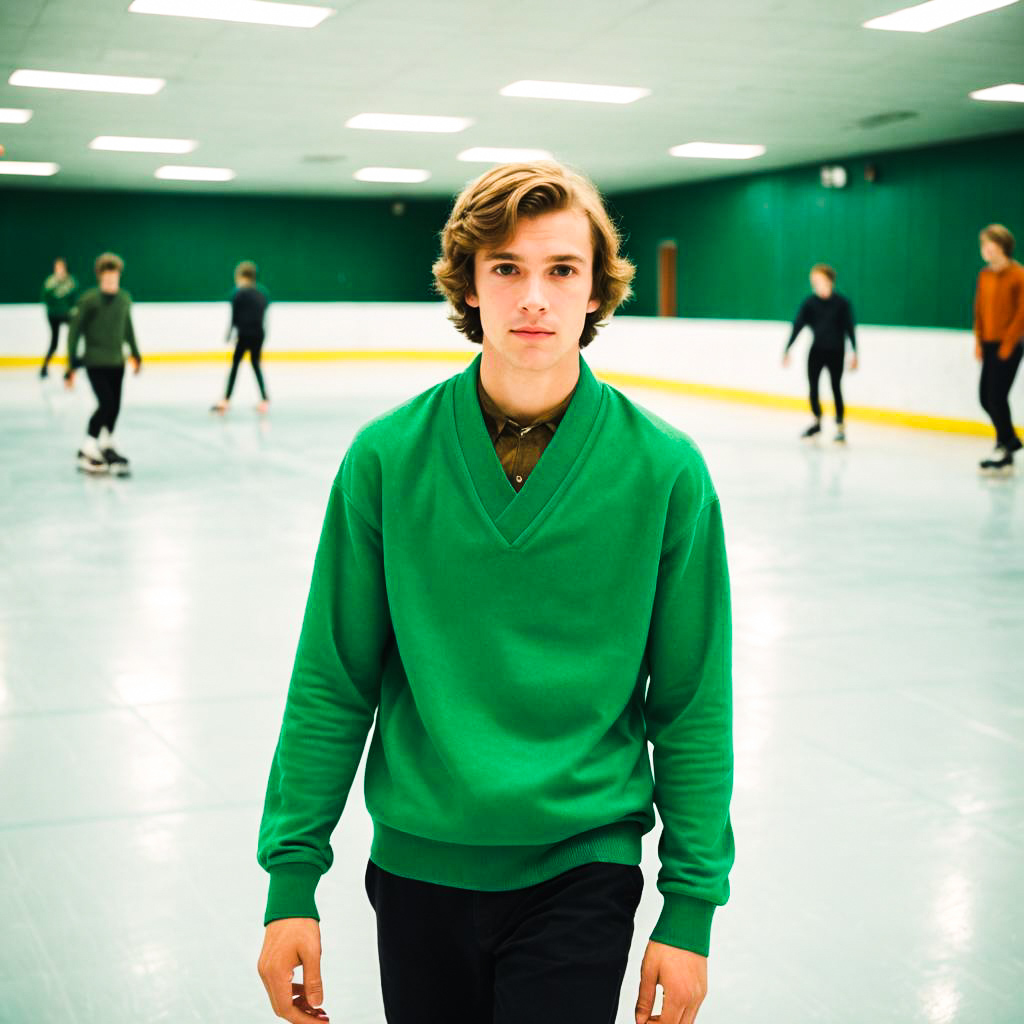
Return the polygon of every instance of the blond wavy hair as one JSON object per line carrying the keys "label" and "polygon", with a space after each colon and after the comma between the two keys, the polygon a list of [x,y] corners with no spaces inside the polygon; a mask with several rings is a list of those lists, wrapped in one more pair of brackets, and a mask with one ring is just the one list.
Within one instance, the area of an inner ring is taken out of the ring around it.
{"label": "blond wavy hair", "polygon": [[448,299],[454,311],[449,319],[473,343],[483,343],[483,332],[480,311],[466,302],[466,295],[475,293],[474,258],[477,251],[498,249],[514,235],[520,219],[563,210],[577,210],[588,216],[594,248],[592,297],[601,303],[596,311],[587,314],[579,345],[585,348],[617,307],[629,297],[636,268],[619,254],[621,238],[606,209],[597,188],[585,177],[553,161],[532,163],[510,163],[497,166],[466,186],[458,197],[441,235],[441,255],[433,267],[436,289]]}

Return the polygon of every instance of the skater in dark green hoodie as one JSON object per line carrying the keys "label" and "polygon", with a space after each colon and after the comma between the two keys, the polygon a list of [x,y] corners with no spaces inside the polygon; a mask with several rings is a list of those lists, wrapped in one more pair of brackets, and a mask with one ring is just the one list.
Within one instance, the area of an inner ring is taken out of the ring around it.
{"label": "skater in dark green hoodie", "polygon": [[45,281],[41,290],[41,300],[44,305],[51,332],[50,344],[40,371],[40,376],[46,379],[50,362],[58,350],[60,327],[68,323],[78,289],[77,281],[69,272],[67,262],[64,258],[59,257],[54,260],[53,272]]}
{"label": "skater in dark green hoodie", "polygon": [[[69,330],[66,386],[71,389],[78,366],[84,366],[99,405],[89,421],[87,435],[77,455],[79,470],[94,474],[129,475],[129,461],[115,449],[113,434],[120,409],[125,365],[124,346],[128,345],[134,373],[139,374],[141,367],[141,358],[136,342],[130,314],[131,296],[119,286],[124,263],[118,255],[107,252],[96,258],[95,270],[99,286],[84,293],[72,311]],[[79,340],[84,338],[84,352],[80,361],[78,354]]]}

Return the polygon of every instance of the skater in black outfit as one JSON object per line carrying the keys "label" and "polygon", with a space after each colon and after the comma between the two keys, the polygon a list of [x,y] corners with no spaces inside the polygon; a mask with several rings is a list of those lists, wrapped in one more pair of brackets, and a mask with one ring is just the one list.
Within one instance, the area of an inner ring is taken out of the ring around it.
{"label": "skater in black outfit", "polygon": [[74,306],[78,287],[76,280],[68,271],[67,261],[61,257],[54,259],[53,273],[45,281],[41,290],[41,300],[45,306],[51,333],[50,343],[40,371],[40,377],[47,378],[49,364],[57,351],[61,326],[69,323],[71,310]]}
{"label": "skater in black outfit", "polygon": [[803,434],[804,439],[820,434],[822,413],[819,397],[819,382],[822,370],[828,369],[836,411],[836,442],[845,442],[844,405],[841,390],[841,380],[844,368],[846,337],[850,340],[853,356],[849,369],[856,370],[858,366],[853,310],[849,300],[834,290],[836,271],[826,264],[816,264],[810,271],[810,282],[814,294],[805,299],[798,311],[783,358],[783,366],[789,366],[789,351],[804,326],[811,327],[813,337],[808,359],[809,397],[815,421]]}
{"label": "skater in black outfit", "polygon": [[269,303],[269,296],[264,288],[256,283],[257,267],[253,262],[243,261],[235,270],[236,289],[232,297],[232,319],[227,338],[230,342],[233,333],[238,332],[232,364],[227,383],[225,397],[212,407],[210,411],[222,414],[228,411],[239,368],[244,356],[248,352],[261,396],[257,409],[261,413],[266,413],[270,407],[261,368],[261,352],[265,337],[264,317]]}

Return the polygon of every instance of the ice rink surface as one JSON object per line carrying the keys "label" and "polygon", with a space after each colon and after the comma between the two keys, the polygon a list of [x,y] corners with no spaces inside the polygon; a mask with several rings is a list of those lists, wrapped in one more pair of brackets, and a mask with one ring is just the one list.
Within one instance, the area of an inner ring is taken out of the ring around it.
{"label": "ice rink surface", "polygon": [[[222,367],[151,366],[129,382],[117,440],[135,468],[131,480],[83,478],[73,459],[93,403],[84,378],[73,395],[25,370],[0,372],[0,881],[0,1020],[8,1024],[253,1024],[274,1019],[256,973],[266,884],[254,852],[262,799],[329,485],[349,441],[361,423],[460,369],[459,364],[268,364],[272,415],[258,418],[251,372],[243,366],[234,409],[223,421],[206,412],[224,384]],[[1024,1021],[1024,625],[1024,485],[1020,479],[982,479],[974,467],[991,446],[978,439],[850,423],[848,447],[797,441],[805,415],[635,390],[629,396],[689,432],[703,448],[723,503],[734,592],[737,774],[733,814],[738,854],[731,903],[716,915],[703,1024],[1007,1023]],[[323,918],[325,1006],[338,1024],[382,1024],[372,914],[361,885],[371,834],[359,778],[334,840],[337,861],[318,891]],[[646,883],[618,1020],[631,1022],[641,955],[658,911],[656,831],[644,839]]]}

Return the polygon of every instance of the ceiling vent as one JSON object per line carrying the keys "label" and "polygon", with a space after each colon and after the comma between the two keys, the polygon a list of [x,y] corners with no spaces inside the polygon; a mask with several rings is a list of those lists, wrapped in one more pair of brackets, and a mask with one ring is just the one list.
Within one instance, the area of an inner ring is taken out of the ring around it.
{"label": "ceiling vent", "polygon": [[918,112],[899,110],[879,113],[862,118],[854,123],[862,129],[875,129],[915,118],[919,116]]}
{"label": "ceiling vent", "polygon": [[316,164],[325,165],[339,163],[346,159],[345,155],[333,154],[306,154],[301,158],[301,162],[307,164]]}

